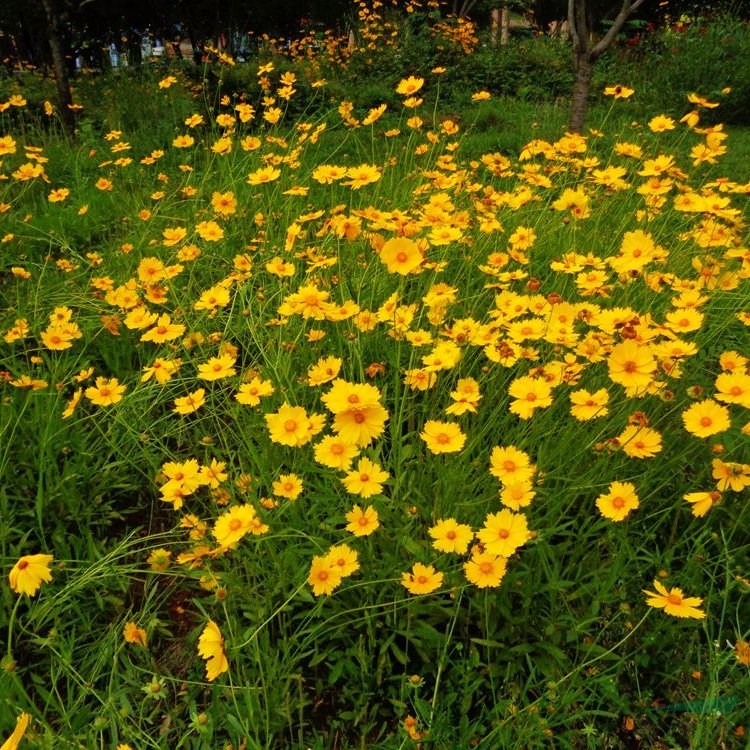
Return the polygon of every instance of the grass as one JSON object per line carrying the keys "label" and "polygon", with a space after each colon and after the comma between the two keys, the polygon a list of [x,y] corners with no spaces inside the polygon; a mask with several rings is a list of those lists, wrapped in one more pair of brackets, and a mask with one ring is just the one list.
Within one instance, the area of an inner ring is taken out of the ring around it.
{"label": "grass", "polygon": [[[4,113],[0,227],[2,418],[0,450],[0,557],[7,572],[27,554],[52,554],[51,577],[28,596],[3,583],[0,626],[8,636],[0,683],[0,728],[7,736],[22,710],[33,716],[27,747],[197,748],[264,747],[743,747],[747,686],[748,595],[748,396],[730,401],[718,377],[733,367],[740,390],[747,367],[748,260],[743,217],[747,210],[747,130],[732,128],[710,163],[696,164],[690,150],[707,139],[682,125],[661,134],[629,116],[628,101],[593,109],[590,122],[602,136],[566,138],[564,107],[492,99],[455,111],[391,108],[369,127],[345,121],[319,90],[298,84],[310,106],[271,125],[259,113],[247,124],[180,75],[166,88],[153,75],[128,88],[105,77],[90,90],[120,92],[100,105],[86,103],[74,143],[21,106]],[[358,495],[341,482],[347,473],[315,456],[324,434],[351,445],[356,429],[339,411],[372,427],[354,448],[388,474],[378,489]],[[702,619],[679,619],[645,602],[655,579],[701,599]],[[631,482],[640,505],[617,522],[596,506],[613,482]],[[686,429],[685,411],[706,397],[730,420],[703,438]],[[511,496],[514,482],[490,471],[494,448],[521,450],[532,466]],[[459,553],[440,551],[431,532],[448,518],[481,535]],[[504,506],[530,529],[509,548],[483,534]],[[650,457],[636,457],[617,440],[630,424],[657,431],[662,447]],[[465,565],[482,552],[480,539],[504,574],[483,589],[468,580]],[[674,156],[663,203],[639,172],[660,153]],[[648,360],[638,388],[612,368],[633,341]],[[457,426],[464,443],[444,453],[422,435],[430,422]],[[609,403],[585,420],[572,416],[571,393],[606,391]],[[376,509],[379,525],[358,536],[347,529],[355,505]],[[335,377],[368,405],[352,413],[329,398]],[[325,429],[296,413],[295,438],[284,437],[284,404],[325,416]],[[387,247],[417,255],[414,273],[388,272]],[[343,577],[327,555],[344,544],[356,553],[358,569]],[[469,377],[479,386],[464,413],[446,412]],[[697,516],[684,494],[717,490],[705,515]],[[600,184],[594,170],[624,167],[622,190]],[[254,405],[235,398],[257,380],[273,388]],[[635,231],[651,259],[642,264],[622,243]],[[551,397],[542,407],[513,395],[520,384]],[[203,390],[203,405],[179,415],[176,400]],[[680,195],[709,197],[698,212],[678,211]],[[185,328],[160,341],[143,336],[171,323]],[[316,170],[325,165],[351,170],[327,184]],[[143,378],[158,359],[168,363],[164,382]],[[25,162],[44,170],[31,180],[13,176]],[[416,562],[432,567],[422,583],[408,577]],[[110,404],[101,390],[125,385],[122,398]],[[623,141],[639,145],[640,157],[616,152]],[[179,133],[196,138],[188,149],[173,145]],[[222,136],[231,139],[231,152],[212,150]],[[192,130],[183,121],[194,112],[205,120]],[[220,113],[232,119],[231,129],[213,124]],[[201,373],[220,357],[215,380]],[[70,192],[56,203],[48,196],[61,187]],[[295,499],[283,482],[303,485]],[[322,557],[327,578],[312,575]]]}

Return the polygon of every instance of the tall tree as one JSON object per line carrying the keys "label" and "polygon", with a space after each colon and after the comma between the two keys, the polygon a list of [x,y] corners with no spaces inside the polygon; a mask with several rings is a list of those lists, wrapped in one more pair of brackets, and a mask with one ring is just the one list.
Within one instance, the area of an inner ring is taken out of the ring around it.
{"label": "tall tree", "polygon": [[65,54],[60,36],[60,15],[53,0],[41,0],[45,13],[47,28],[47,39],[51,53],[53,69],[57,89],[60,118],[67,136],[73,137],[75,127],[73,111],[70,106],[73,102],[65,59]]}
{"label": "tall tree", "polygon": [[[569,124],[570,132],[581,132],[585,121],[592,77],[595,62],[603,53],[609,49],[629,18],[647,0],[623,0],[607,32],[596,41],[594,35],[597,22],[591,0],[568,0],[568,19],[570,33],[573,44],[574,72],[575,76]],[[610,12],[615,12],[613,7]]]}

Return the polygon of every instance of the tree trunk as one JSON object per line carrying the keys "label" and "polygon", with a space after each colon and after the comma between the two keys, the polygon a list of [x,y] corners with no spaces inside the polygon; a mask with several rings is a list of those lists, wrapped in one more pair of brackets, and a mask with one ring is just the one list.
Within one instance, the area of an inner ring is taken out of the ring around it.
{"label": "tree trunk", "polygon": [[504,4],[501,9],[500,28],[500,44],[505,47],[509,42],[509,30],[510,26],[509,9],[508,5]]}
{"label": "tree trunk", "polygon": [[498,36],[498,32],[500,25],[500,10],[497,8],[493,8],[490,13],[490,40],[493,47],[497,45]]}
{"label": "tree trunk", "polygon": [[69,137],[73,137],[75,128],[74,113],[70,106],[73,103],[63,49],[59,33],[59,17],[53,5],[53,0],[42,0],[47,22],[47,40],[50,48],[57,90],[59,111],[64,130]]}
{"label": "tree trunk", "polygon": [[575,59],[575,74],[574,85],[572,95],[570,121],[569,119],[569,132],[579,133],[582,132],[587,112],[589,95],[593,71],[593,63],[586,54]]}

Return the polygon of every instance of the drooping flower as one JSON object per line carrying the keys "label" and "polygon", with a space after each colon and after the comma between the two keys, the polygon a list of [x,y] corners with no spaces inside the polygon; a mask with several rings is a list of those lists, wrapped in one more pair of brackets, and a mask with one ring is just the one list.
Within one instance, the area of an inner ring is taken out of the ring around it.
{"label": "drooping flower", "polygon": [[209,681],[212,681],[228,670],[228,662],[224,650],[224,639],[218,626],[213,620],[209,620],[202,632],[199,638],[198,645],[198,653],[206,662],[206,676]]}
{"label": "drooping flower", "polygon": [[684,494],[682,498],[692,505],[691,512],[695,517],[702,517],[706,515],[711,508],[721,500],[722,494],[717,490],[709,492],[693,492]]}

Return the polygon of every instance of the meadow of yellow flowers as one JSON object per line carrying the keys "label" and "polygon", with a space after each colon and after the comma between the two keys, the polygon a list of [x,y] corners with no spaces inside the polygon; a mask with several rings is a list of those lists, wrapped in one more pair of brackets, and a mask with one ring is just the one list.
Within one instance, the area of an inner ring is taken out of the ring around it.
{"label": "meadow of yellow flowers", "polygon": [[[304,82],[266,62],[257,69],[266,98],[252,103],[228,97],[175,122],[174,138],[154,149],[138,150],[138,135],[110,129],[95,146],[47,144],[41,131],[13,127],[22,96],[5,101],[0,146],[0,225],[3,517],[7,649],[0,693],[0,726],[32,747],[210,747],[349,746],[402,747],[432,740],[443,747],[535,747],[557,735],[579,748],[598,709],[612,734],[644,731],[635,684],[642,680],[644,694],[702,692],[700,674],[733,695],[747,681],[750,424],[750,259],[745,220],[750,182],[722,177],[721,160],[732,140],[710,114],[717,103],[690,92],[684,112],[655,115],[649,122],[529,141],[520,152],[462,156],[463,123],[425,108],[422,96],[445,71],[407,77],[394,88],[404,106],[360,111],[344,100],[325,116],[288,118],[284,110]],[[660,683],[654,677],[683,641],[695,688],[676,673]],[[153,86],[168,119],[173,91],[185,85],[178,71]],[[564,691],[584,679],[617,681],[589,701]],[[703,737],[742,740],[731,716],[726,727],[698,725]],[[606,91],[615,108],[634,91],[615,84]]]}

